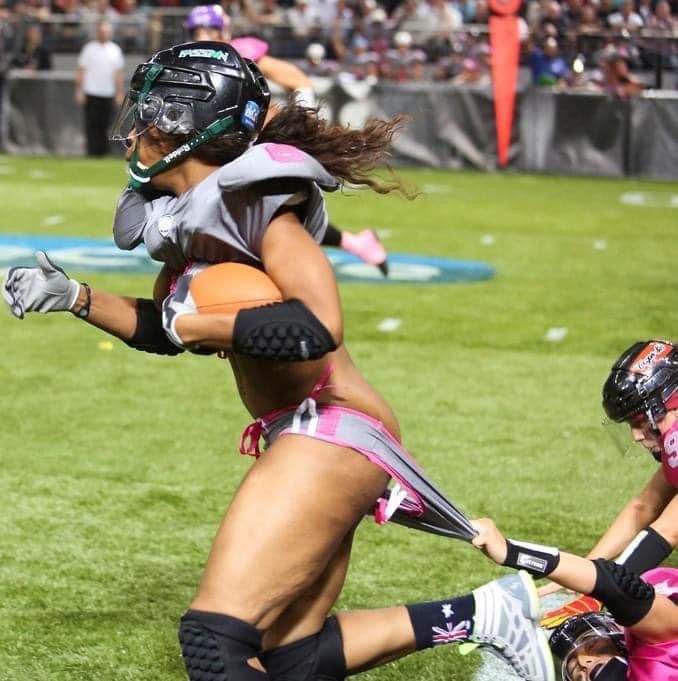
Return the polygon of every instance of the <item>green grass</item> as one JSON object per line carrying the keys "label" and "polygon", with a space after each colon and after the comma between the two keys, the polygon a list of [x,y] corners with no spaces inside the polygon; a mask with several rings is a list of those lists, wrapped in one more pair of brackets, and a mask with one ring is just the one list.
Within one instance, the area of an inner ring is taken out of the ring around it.
{"label": "green grass", "polygon": [[[675,209],[624,206],[618,200],[623,191],[675,192],[675,185],[651,182],[403,170],[413,186],[447,189],[409,202],[396,196],[328,196],[332,220],[351,229],[371,225],[390,230],[386,245],[392,251],[486,261],[496,267],[497,277],[488,282],[432,287],[342,284],[347,343],[366,376],[390,399],[399,414],[405,443],[447,493],[472,516],[491,514],[509,535],[585,553],[625,501],[648,480],[654,467],[650,457],[622,459],[601,427],[600,386],[613,359],[635,339],[670,336],[678,326],[673,303]],[[2,401],[0,497],[3,501],[0,552],[0,660],[2,681],[135,681],[184,679],[176,638],[176,621],[193,595],[221,514],[249,462],[234,452],[246,418],[225,365],[212,358],[185,356],[174,360],[137,353],[114,341],[112,351],[99,348],[104,335],[67,315],[30,316],[22,322],[0,313]],[[379,606],[458,594],[503,573],[463,544],[367,521],[358,531],[352,567],[338,606],[345,608]],[[0,157],[4,232],[108,237],[116,199],[125,178],[121,161]],[[363,676],[372,680],[469,681],[480,658],[447,648],[419,654]],[[88,273],[89,284],[122,293],[148,295],[151,277]],[[386,316],[403,320],[399,330],[385,335],[376,328]],[[568,336],[557,344],[543,340],[550,327],[568,327]],[[65,219],[55,227],[44,221],[55,214]],[[496,239],[490,247],[480,241],[489,233]],[[604,239],[605,251],[592,245]]]}

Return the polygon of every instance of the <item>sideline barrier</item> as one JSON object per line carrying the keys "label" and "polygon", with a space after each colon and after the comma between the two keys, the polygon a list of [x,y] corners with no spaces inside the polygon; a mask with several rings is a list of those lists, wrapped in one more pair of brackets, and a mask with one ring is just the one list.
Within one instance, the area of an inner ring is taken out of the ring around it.
{"label": "sideline barrier", "polygon": [[[521,171],[616,177],[627,176],[662,179],[678,179],[678,90],[649,90],[629,100],[621,100],[599,93],[564,93],[551,90],[522,87],[518,93],[508,168]],[[361,125],[369,115],[408,114],[412,119],[394,146],[396,163],[403,165],[420,165],[439,168],[494,170],[497,164],[492,93],[490,88],[461,87],[443,83],[380,83],[373,86],[340,78],[317,79],[316,87],[324,102],[324,114],[340,124]],[[45,154],[77,156],[84,154],[82,114],[74,101],[73,73],[55,70],[46,74],[10,71],[4,83],[0,119],[0,144],[5,152],[12,154]]]}

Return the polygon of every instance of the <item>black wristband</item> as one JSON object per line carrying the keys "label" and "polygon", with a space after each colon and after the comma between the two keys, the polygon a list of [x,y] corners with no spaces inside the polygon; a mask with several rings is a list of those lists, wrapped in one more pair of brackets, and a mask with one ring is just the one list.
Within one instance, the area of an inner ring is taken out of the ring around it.
{"label": "black wristband", "polygon": [[524,569],[533,576],[544,577],[548,575],[556,569],[560,561],[560,552],[556,547],[552,547],[506,539],[507,549],[507,555],[503,565],[517,569]]}
{"label": "black wristband", "polygon": [[78,318],[83,319],[87,319],[89,315],[91,303],[91,289],[89,285],[84,282],[80,282],[80,284],[85,290],[86,294],[86,298],[85,302],[75,314]]}
{"label": "black wristband", "polygon": [[672,547],[664,537],[652,528],[648,527],[640,531],[634,539],[627,547],[616,561],[638,575],[648,570],[657,567],[672,553]]}

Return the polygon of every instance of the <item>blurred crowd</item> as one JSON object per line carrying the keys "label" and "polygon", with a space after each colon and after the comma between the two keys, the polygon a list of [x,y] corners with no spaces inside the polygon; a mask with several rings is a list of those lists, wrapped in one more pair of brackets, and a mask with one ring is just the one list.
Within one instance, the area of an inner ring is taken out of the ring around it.
{"label": "blurred crowd", "polygon": [[[231,18],[234,35],[255,35],[271,43],[271,54],[295,61],[311,75],[371,82],[428,80],[483,87],[491,85],[490,67],[492,56],[488,31],[489,10],[487,0],[225,0],[220,4]],[[678,0],[527,0],[518,18],[521,41],[521,62],[533,85],[568,90],[602,91],[622,97],[635,95],[647,87],[656,87],[656,73],[678,71]],[[0,52],[3,68],[50,69],[54,52],[77,52],[86,41],[93,38],[97,21],[103,17],[114,26],[114,39],[126,53],[148,53],[187,38],[182,24],[191,7],[202,2],[185,0],[0,0]]]}

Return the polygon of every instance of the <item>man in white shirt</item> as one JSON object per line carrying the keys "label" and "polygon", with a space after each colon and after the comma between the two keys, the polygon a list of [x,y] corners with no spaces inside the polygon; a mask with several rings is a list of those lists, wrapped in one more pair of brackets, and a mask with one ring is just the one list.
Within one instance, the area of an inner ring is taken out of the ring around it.
{"label": "man in white shirt", "polygon": [[121,48],[112,41],[112,26],[109,21],[103,20],[98,23],[96,31],[96,39],[88,42],[84,45],[78,57],[75,84],[75,95],[78,106],[84,107],[84,116],[87,156],[104,156],[108,151],[108,131],[114,111],[114,105],[118,106],[122,103],[125,92],[123,75],[124,59]]}

